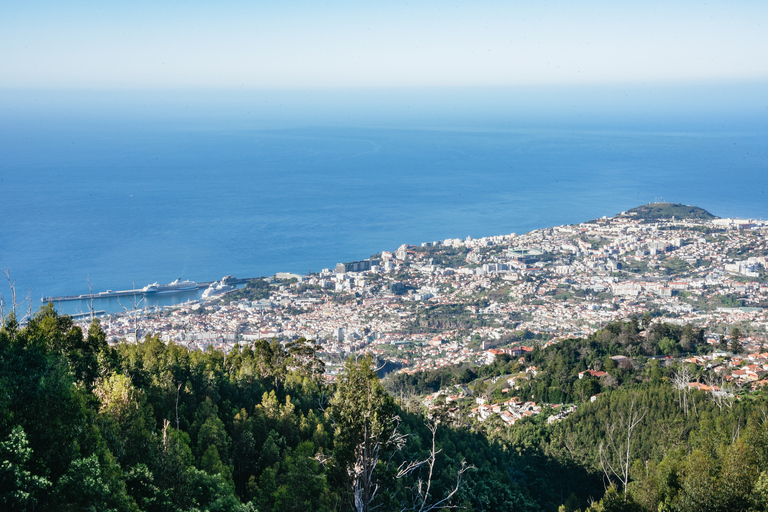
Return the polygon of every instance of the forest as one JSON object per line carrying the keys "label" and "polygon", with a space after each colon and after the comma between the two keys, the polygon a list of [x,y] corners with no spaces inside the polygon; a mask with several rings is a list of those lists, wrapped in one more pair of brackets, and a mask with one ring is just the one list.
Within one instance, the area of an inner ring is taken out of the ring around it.
{"label": "forest", "polygon": [[560,493],[546,492],[529,461],[479,433],[458,430],[400,407],[382,386],[368,358],[351,359],[333,382],[328,382],[314,343],[301,339],[285,346],[264,339],[228,353],[193,351],[149,337],[135,344],[107,345],[97,318],[84,333],[72,320],[46,305],[21,327],[10,314],[0,332],[0,503],[5,510],[275,511],[280,510],[436,510],[453,505],[468,510],[529,510],[556,509]]}
{"label": "forest", "polygon": [[[401,393],[388,393],[368,356],[348,359],[341,372],[329,380],[314,342],[302,339],[283,345],[266,339],[238,347],[230,353],[193,351],[149,336],[138,343],[109,346],[96,318],[85,333],[71,319],[46,305],[20,326],[13,313],[4,320],[0,333],[0,505],[4,510],[225,511],[467,510],[471,511],[768,510],[768,407],[764,393],[743,391],[729,398],[714,401],[712,395],[680,385],[682,373],[686,379],[705,379],[701,369],[660,364],[653,354],[694,352],[701,341],[698,330],[641,319],[613,324],[585,340],[572,340],[527,354],[522,361],[503,356],[488,366],[446,369],[439,374],[395,379]],[[534,365],[540,372],[517,391],[542,401],[579,404],[575,412],[562,421],[547,423],[552,410],[509,427],[492,418],[479,426],[449,415],[443,406],[427,411],[401,391],[421,392],[457,382],[477,383]],[[578,379],[580,371],[601,367],[610,378]],[[619,365],[610,357],[625,353],[636,365]]]}

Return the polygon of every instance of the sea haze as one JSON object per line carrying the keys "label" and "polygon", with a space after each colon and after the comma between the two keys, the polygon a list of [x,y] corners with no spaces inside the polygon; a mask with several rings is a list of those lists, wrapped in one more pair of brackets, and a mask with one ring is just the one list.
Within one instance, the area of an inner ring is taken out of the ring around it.
{"label": "sea haze", "polygon": [[[30,290],[36,308],[42,295],[86,293],[88,278],[96,291],[169,282],[177,278],[208,282],[229,274],[244,278],[289,271],[304,273],[409,244],[455,237],[495,235],[584,221],[657,200],[698,205],[720,216],[766,217],[768,181],[768,124],[764,105],[731,113],[715,109],[708,113],[635,110],[635,116],[606,108],[591,116],[587,108],[576,108],[559,117],[550,111],[538,118],[533,110],[495,109],[489,100],[461,110],[448,101],[444,111],[427,101],[399,102],[390,95],[377,115],[367,116],[355,109],[312,108],[284,108],[279,97],[263,103],[239,98],[200,110],[198,103],[179,100],[170,107],[136,98],[115,107],[105,96],[68,102],[65,106],[17,97],[0,116],[0,187],[4,204],[0,231],[0,268],[9,268],[21,295]],[[0,291],[8,299],[5,282]]]}

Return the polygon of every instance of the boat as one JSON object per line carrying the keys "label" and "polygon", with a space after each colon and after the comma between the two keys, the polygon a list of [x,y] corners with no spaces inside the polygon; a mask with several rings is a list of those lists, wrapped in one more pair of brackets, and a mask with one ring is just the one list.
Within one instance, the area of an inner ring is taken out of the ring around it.
{"label": "boat", "polygon": [[222,280],[213,283],[204,291],[202,295],[202,299],[207,299],[222,295],[230,291],[235,289],[235,285],[228,284],[236,279],[232,276],[225,276]]}
{"label": "boat", "polygon": [[173,293],[196,290],[198,289],[197,283],[193,281],[183,280],[177,279],[171,283],[162,285],[156,282],[145,286],[142,290],[144,294],[165,293]]}

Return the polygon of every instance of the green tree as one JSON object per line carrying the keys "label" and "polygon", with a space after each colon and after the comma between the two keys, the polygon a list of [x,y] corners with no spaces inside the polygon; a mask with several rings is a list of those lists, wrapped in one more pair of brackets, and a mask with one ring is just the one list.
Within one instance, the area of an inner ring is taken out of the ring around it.
{"label": "green tree", "polygon": [[718,486],[718,472],[717,461],[710,455],[700,450],[696,450],[687,457],[683,467],[683,471],[680,494],[678,496],[678,509],[682,512],[712,512],[720,510],[721,492]]}
{"label": "green tree", "polygon": [[314,447],[311,441],[304,441],[286,459],[284,464],[285,476],[281,479],[282,483],[275,492],[275,510],[290,512],[316,511],[321,510],[324,495],[326,490],[324,475],[321,474],[318,462],[312,458],[314,454]]}
{"label": "green tree", "polygon": [[216,445],[211,444],[205,451],[201,457],[200,466],[201,469],[210,475],[222,474],[225,471]]}
{"label": "green tree", "polygon": [[231,443],[224,424],[217,416],[211,416],[206,419],[199,431],[197,437],[197,444],[199,457],[212,446],[215,446],[217,454],[221,457],[225,464],[228,462],[228,456]]}
{"label": "green tree", "polygon": [[596,378],[589,376],[585,376],[584,378],[577,381],[575,385],[575,391],[581,401],[586,401],[592,396],[598,394],[600,391],[600,384]]}
{"label": "green tree", "polygon": [[192,467],[194,459],[190,446],[189,436],[185,432],[174,430],[166,419],[164,425],[160,442],[160,453],[157,472],[161,488],[169,490],[170,500],[178,504],[185,503],[186,478],[187,470]]}
{"label": "green tree", "polygon": [[288,359],[288,366],[293,367],[302,373],[309,375],[312,378],[318,378],[324,373],[325,369],[324,362],[317,356],[318,346],[314,340],[308,340],[302,337],[294,341],[290,342],[286,344],[286,351]]}
{"label": "green tree", "polygon": [[141,510],[149,512],[159,511],[158,502],[161,497],[161,490],[155,485],[154,476],[146,464],[140,463],[128,470],[125,474],[125,481],[128,494],[133,498]]}
{"label": "green tree", "polygon": [[21,426],[15,426],[4,442],[0,442],[0,504],[6,510],[33,510],[37,502],[37,494],[50,487],[51,483],[45,477],[34,475],[28,468],[32,452],[24,430]]}
{"label": "green tree", "polygon": [[147,404],[144,392],[133,385],[129,378],[121,374],[113,374],[97,380],[92,392],[100,403],[97,423],[109,449],[121,464],[129,467],[142,462],[147,463],[152,462],[156,456],[156,440],[152,430],[154,422],[150,408]]}
{"label": "green tree", "polygon": [[680,347],[676,341],[667,337],[663,337],[659,342],[659,348],[663,354],[668,355],[678,355],[680,351]]}
{"label": "green tree", "polygon": [[253,349],[257,359],[259,372],[262,378],[272,378],[274,381],[274,387],[277,388],[280,381],[285,375],[287,359],[287,355],[281,344],[276,340],[269,341],[263,339],[255,341]]}
{"label": "green tree", "polygon": [[753,446],[749,446],[742,438],[726,447],[723,452],[720,479],[720,488],[725,510],[749,510],[752,499],[752,490],[759,477]]}
{"label": "green tree", "polygon": [[681,349],[687,352],[691,351],[696,343],[697,336],[697,332],[689,322],[683,328],[680,337],[680,345]]}
{"label": "green tree", "polygon": [[643,329],[648,329],[652,321],[652,316],[649,312],[645,311],[643,315],[641,321],[641,325]]}
{"label": "green tree", "polygon": [[768,472],[764,471],[760,473],[760,474],[753,488],[752,498],[755,509],[761,511],[768,510]]}
{"label": "green tree", "polygon": [[219,474],[212,475],[191,466],[185,473],[184,510],[204,510],[210,512],[239,512],[246,509],[238,500],[231,485]]}
{"label": "green tree", "polygon": [[730,350],[735,354],[740,354],[743,350],[741,343],[742,331],[737,327],[733,327],[731,331]]}
{"label": "green tree", "polygon": [[640,507],[632,501],[630,496],[625,493],[619,493],[614,485],[610,485],[607,490],[603,498],[598,502],[591,505],[586,512],[640,512]]}
{"label": "green tree", "polygon": [[336,451],[339,462],[345,465],[350,478],[355,510],[359,512],[369,512],[379,487],[374,472],[392,431],[392,422],[394,414],[394,401],[386,392],[373,368],[370,354],[357,360],[352,358],[348,359],[342,372],[338,375],[336,390],[331,400],[330,416],[335,420]]}
{"label": "green tree", "polygon": [[103,453],[101,458],[95,453],[87,457],[75,459],[71,462],[69,469],[58,481],[56,487],[56,494],[59,501],[57,509],[65,511],[99,510],[122,511],[138,511],[134,500],[129,498],[126,492],[126,486],[119,467],[110,453]]}

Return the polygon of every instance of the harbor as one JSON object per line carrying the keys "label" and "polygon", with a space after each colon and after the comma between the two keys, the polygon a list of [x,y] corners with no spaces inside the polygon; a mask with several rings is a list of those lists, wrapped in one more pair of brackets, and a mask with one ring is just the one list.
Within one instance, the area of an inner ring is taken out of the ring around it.
{"label": "harbor", "polygon": [[[44,303],[52,302],[55,303],[59,302],[83,300],[115,298],[134,296],[142,296],[148,293],[142,288],[137,289],[115,291],[109,290],[103,292],[74,295],[58,296],[42,297],[41,300]],[[197,289],[209,286],[213,282],[202,282],[197,284]]]}
{"label": "harbor", "polygon": [[78,320],[85,319],[91,317],[100,317],[106,315],[106,310],[99,310],[97,311],[81,313],[77,313],[70,315],[73,320]]}
{"label": "harbor", "polygon": [[[217,281],[210,281],[206,282],[189,282],[193,284],[179,290],[167,289],[160,292],[156,291],[157,283],[153,285],[148,285],[143,288],[115,291],[111,290],[95,293],[90,293],[75,295],[53,296],[45,296],[41,298],[41,303],[56,303],[72,301],[86,301],[102,299],[108,299],[124,297],[137,297],[150,295],[154,295],[160,293],[179,293],[198,290],[207,288]],[[255,278],[235,278],[231,277],[228,282],[235,285],[239,284],[243,284]],[[159,285],[162,287],[171,285]]]}

